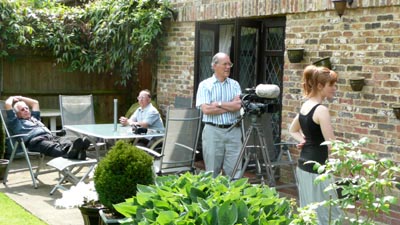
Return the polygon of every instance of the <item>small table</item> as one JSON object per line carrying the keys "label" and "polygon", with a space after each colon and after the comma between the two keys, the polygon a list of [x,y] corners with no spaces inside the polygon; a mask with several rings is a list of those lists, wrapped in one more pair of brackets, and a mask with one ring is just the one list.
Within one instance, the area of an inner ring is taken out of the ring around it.
{"label": "small table", "polygon": [[50,130],[52,131],[56,131],[56,119],[61,116],[60,110],[58,109],[42,109],[41,108],[40,113],[41,118],[49,118],[50,122]]}

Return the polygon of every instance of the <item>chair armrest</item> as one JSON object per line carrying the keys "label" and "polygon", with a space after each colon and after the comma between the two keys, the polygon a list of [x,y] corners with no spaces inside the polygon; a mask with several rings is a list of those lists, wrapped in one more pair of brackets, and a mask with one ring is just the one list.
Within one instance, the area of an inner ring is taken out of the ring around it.
{"label": "chair armrest", "polygon": [[138,148],[150,154],[151,155],[152,155],[156,158],[161,158],[162,156],[161,154],[149,148],[141,146],[135,146]]}
{"label": "chair armrest", "polygon": [[149,149],[154,150],[158,145],[164,141],[164,138],[161,138],[155,141],[155,142],[150,145],[152,146],[149,146]]}
{"label": "chair armrest", "polygon": [[22,138],[28,136],[27,134],[19,134],[15,135],[12,135],[8,138],[12,139],[17,138]]}
{"label": "chair armrest", "polygon": [[175,143],[175,145],[179,146],[185,149],[193,152],[194,150],[197,154],[198,151],[197,150],[190,147],[186,145],[178,143]]}
{"label": "chair armrest", "polygon": [[15,135],[12,135],[6,138],[7,139],[9,139],[11,141],[19,141],[17,142],[23,141],[23,138],[28,136],[28,134],[19,134]]}

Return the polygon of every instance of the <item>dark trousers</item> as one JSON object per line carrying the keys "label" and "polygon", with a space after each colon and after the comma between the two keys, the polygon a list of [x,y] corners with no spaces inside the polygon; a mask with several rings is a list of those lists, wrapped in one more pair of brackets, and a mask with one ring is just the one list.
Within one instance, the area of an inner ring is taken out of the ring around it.
{"label": "dark trousers", "polygon": [[46,156],[55,157],[63,156],[69,149],[73,142],[69,139],[64,137],[60,137],[47,134],[44,135],[41,135],[31,139],[28,143],[27,146],[28,147],[30,151],[36,152],[40,152]]}

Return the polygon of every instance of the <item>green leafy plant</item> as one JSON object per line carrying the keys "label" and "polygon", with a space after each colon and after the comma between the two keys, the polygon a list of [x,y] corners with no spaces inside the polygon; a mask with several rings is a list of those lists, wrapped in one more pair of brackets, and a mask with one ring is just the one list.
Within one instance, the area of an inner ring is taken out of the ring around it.
{"label": "green leafy plant", "polygon": [[154,183],[153,158],[149,155],[126,141],[120,140],[114,145],[104,158],[102,158],[97,167],[94,174],[94,184],[100,202],[105,206],[111,210],[113,210],[113,204],[122,202],[127,198],[136,195],[137,185],[146,185]]}
{"label": "green leafy plant", "polygon": [[68,71],[79,71],[103,73],[115,73],[121,76],[121,84],[125,85],[137,68],[138,63],[153,52],[161,52],[160,46],[163,42],[164,21],[173,16],[173,12],[169,7],[169,0],[101,0],[91,1],[77,7],[68,7],[54,1],[18,1],[0,1],[0,57],[7,57],[15,51],[24,51],[30,54],[43,54],[49,52],[55,57],[57,63],[63,64]]}
{"label": "green leafy plant", "polygon": [[313,203],[306,206],[299,208],[296,209],[297,213],[294,213],[293,215],[294,219],[290,222],[290,225],[316,225],[319,223],[318,222],[315,209],[316,210],[321,204],[319,203]]}
{"label": "green leafy plant", "polygon": [[397,203],[397,198],[391,194],[396,185],[395,176],[399,174],[400,169],[395,162],[388,158],[361,151],[362,146],[370,142],[368,138],[363,138],[358,141],[353,141],[349,143],[338,141],[328,142],[332,144],[332,156],[325,165],[314,165],[320,174],[317,179],[317,182],[333,177],[337,178],[337,182],[330,185],[329,190],[336,190],[340,189],[343,197],[338,199],[332,199],[327,201],[325,205],[337,205],[345,212],[345,219],[351,224],[374,224],[374,221],[380,213],[388,213],[391,205]]}
{"label": "green leafy plant", "polygon": [[181,224],[179,225],[190,224],[222,224],[226,225],[233,224],[288,224],[292,219],[292,202],[284,198],[280,198],[275,189],[267,186],[249,184],[247,179],[243,178],[232,182],[228,177],[220,176],[213,178],[212,173],[201,173],[198,175],[187,173],[180,176],[174,175],[164,176],[156,178],[155,184],[149,185],[137,185],[138,191],[136,195],[119,204],[115,204],[114,207],[117,211],[125,216],[124,222],[131,224]]}

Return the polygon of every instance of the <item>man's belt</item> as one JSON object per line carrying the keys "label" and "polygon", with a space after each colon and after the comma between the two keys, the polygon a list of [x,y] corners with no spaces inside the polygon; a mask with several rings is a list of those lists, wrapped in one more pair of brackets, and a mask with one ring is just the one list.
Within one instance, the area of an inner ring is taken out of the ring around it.
{"label": "man's belt", "polygon": [[224,125],[216,124],[209,122],[205,122],[205,124],[213,126],[224,129],[230,128],[232,125],[239,126],[240,124],[241,123],[233,124],[226,124]]}

